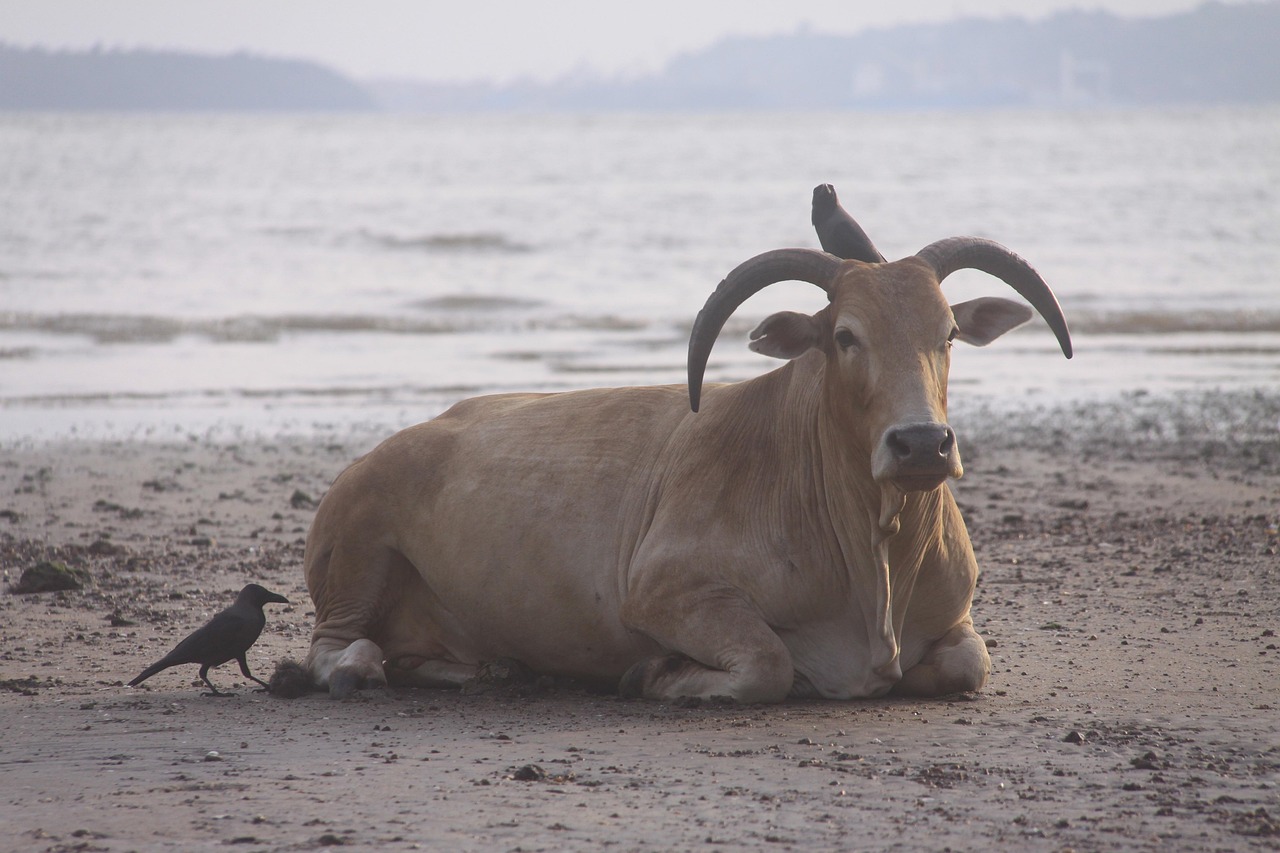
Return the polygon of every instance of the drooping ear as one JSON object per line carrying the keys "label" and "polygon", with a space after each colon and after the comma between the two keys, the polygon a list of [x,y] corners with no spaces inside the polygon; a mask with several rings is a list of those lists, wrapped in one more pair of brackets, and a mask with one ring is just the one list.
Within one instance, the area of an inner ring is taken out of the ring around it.
{"label": "drooping ear", "polygon": [[749,348],[753,351],[769,356],[782,359],[793,359],[819,344],[819,326],[814,316],[787,311],[772,314],[761,322],[750,334]]}
{"label": "drooping ear", "polygon": [[959,331],[956,338],[966,343],[976,346],[985,346],[1009,331],[1025,323],[1034,316],[1032,309],[1024,304],[997,297],[983,297],[953,305],[951,309]]}

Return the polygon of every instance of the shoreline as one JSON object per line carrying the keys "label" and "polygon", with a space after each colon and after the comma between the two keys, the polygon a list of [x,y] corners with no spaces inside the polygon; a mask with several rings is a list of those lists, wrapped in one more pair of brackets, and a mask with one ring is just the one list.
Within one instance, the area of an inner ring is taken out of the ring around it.
{"label": "shoreline", "polygon": [[[825,849],[878,843],[904,850],[1007,848],[1042,850],[1280,849],[1280,744],[1280,392],[1173,397],[1133,394],[1102,404],[1025,407],[1015,414],[974,404],[953,412],[967,474],[953,485],[983,570],[973,610],[977,630],[994,643],[992,680],[983,693],[930,701],[787,702],[777,706],[675,706],[594,695],[568,687],[501,685],[482,691],[393,690],[336,703],[321,694],[290,701],[251,692],[233,664],[210,675],[233,699],[203,699],[193,667],[169,670],[135,689],[123,684],[222,606],[244,582],[258,581],[294,603],[269,609],[267,629],[248,657],[254,673],[265,680],[278,660],[305,656],[311,624],[300,555],[315,504],[344,466],[373,445],[374,427],[316,438],[283,436],[210,443],[195,435],[168,442],[127,440],[8,443],[0,459],[0,756],[6,792],[0,831],[17,849],[186,850],[290,850],[344,844],[398,849],[684,849],[721,844],[733,849]],[[83,591],[14,596],[9,588],[26,565],[46,558],[85,569],[93,579]]]}

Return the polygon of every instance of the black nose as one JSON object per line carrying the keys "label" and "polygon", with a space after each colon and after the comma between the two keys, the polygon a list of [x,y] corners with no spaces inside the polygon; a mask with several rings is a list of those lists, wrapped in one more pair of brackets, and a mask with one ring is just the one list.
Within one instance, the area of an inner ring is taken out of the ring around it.
{"label": "black nose", "polygon": [[944,459],[950,455],[955,445],[955,435],[949,426],[945,424],[923,423],[894,428],[887,433],[885,440],[888,447],[896,459],[902,462],[925,464],[932,460]]}

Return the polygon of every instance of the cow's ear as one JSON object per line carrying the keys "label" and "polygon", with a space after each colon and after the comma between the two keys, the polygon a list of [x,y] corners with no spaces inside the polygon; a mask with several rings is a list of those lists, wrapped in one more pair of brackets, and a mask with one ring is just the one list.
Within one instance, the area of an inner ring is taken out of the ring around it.
{"label": "cow's ear", "polygon": [[784,311],[769,316],[756,327],[750,334],[751,341],[748,347],[753,351],[776,358],[793,359],[819,344],[819,328],[815,317],[794,312]]}
{"label": "cow's ear", "polygon": [[959,331],[956,336],[960,340],[975,346],[985,346],[1009,331],[1023,324],[1032,318],[1033,312],[1031,308],[1018,302],[996,297],[983,297],[953,305],[951,309]]}

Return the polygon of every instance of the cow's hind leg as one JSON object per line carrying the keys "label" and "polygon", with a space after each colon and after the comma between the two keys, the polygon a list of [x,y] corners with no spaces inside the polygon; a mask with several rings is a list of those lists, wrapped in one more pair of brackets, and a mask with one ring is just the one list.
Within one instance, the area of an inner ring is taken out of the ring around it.
{"label": "cow's hind leg", "polygon": [[794,672],[790,652],[753,606],[739,598],[722,594],[689,595],[675,601],[666,596],[635,596],[623,606],[623,623],[647,634],[672,653],[648,658],[633,665],[624,675],[619,685],[620,694],[668,701],[689,696],[706,699],[724,698],[743,703],[782,702],[792,687]]}
{"label": "cow's hind leg", "polygon": [[316,686],[327,689],[333,698],[344,698],[359,689],[385,687],[387,680],[383,666],[384,656],[382,649],[374,639],[387,615],[389,597],[394,597],[395,582],[403,579],[397,564],[404,559],[384,548],[360,547],[351,548],[338,545],[306,554],[306,576],[309,590],[316,606],[316,621],[310,650],[304,665]]}
{"label": "cow's hind leg", "polygon": [[476,664],[458,661],[450,652],[431,616],[441,607],[417,568],[396,550],[370,546],[358,549],[351,557],[336,548],[329,554],[308,562],[308,584],[316,592],[317,620],[306,666],[317,686],[328,689],[332,697],[342,698],[360,689],[400,686],[421,687],[459,686],[475,675]]}
{"label": "cow's hind leg", "polygon": [[897,695],[929,697],[979,690],[986,684],[990,671],[990,658],[984,641],[974,630],[971,622],[966,621],[954,627],[930,647],[920,662],[906,671],[890,693]]}

